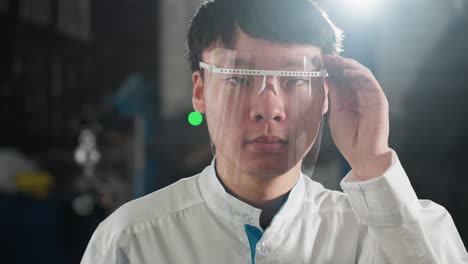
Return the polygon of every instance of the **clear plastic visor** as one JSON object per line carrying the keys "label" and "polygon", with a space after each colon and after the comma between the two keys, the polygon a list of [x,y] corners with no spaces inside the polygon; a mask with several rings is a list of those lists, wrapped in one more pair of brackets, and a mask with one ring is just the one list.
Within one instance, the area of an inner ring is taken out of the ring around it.
{"label": "clear plastic visor", "polygon": [[328,75],[323,68],[319,57],[297,56],[264,56],[226,49],[214,49],[210,61],[201,62],[200,66],[204,71],[204,92],[207,121],[214,153],[216,155],[217,169],[221,177],[231,177],[230,181],[238,181],[246,174],[261,178],[269,178],[291,173],[297,174],[301,171],[310,177],[314,168],[320,144],[320,134],[325,101],[324,78]]}

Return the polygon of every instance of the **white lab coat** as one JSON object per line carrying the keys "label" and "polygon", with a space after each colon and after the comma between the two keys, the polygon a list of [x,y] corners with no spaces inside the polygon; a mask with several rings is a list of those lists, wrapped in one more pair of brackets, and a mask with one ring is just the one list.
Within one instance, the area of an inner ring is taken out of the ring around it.
{"label": "white lab coat", "polygon": [[254,226],[261,230],[259,219],[261,211],[235,198],[227,193],[217,178],[212,164],[199,174],[180,181],[144,197],[125,204],[100,224],[89,243],[81,263],[88,264],[111,263],[115,264],[160,263],[182,264],[189,263],[251,263],[253,256],[255,264],[272,263],[412,263],[468,263],[468,256],[451,217],[444,208],[428,200],[418,200],[394,152],[392,165],[382,176],[363,182],[357,181],[351,171],[341,183],[344,193],[325,189],[322,185],[301,174],[288,198],[252,250],[245,229],[246,225]]}

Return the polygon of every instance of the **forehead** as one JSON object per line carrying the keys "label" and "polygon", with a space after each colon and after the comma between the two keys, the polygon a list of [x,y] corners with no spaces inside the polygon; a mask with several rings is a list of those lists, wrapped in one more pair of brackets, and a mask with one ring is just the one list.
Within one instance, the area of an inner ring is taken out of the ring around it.
{"label": "forehead", "polygon": [[[286,57],[295,58],[303,57],[305,56],[313,58],[319,58],[321,61],[322,54],[320,48],[315,46],[309,45],[286,45],[273,42],[266,40],[254,38],[250,37],[241,30],[239,30],[238,38],[234,47],[234,50],[247,54],[253,54],[268,57],[270,56],[273,57],[281,55],[281,57],[288,58]],[[214,49],[212,50],[205,50],[202,55],[202,60],[210,62]],[[217,44],[214,48],[225,48],[221,45]]]}

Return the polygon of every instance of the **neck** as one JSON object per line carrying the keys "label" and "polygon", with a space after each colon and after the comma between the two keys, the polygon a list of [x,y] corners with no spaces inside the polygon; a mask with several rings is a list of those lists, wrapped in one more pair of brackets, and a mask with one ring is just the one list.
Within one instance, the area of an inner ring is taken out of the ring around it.
{"label": "neck", "polygon": [[296,183],[300,174],[301,162],[284,174],[280,175],[265,177],[261,177],[257,175],[252,175],[241,171],[218,156],[216,162],[216,170],[220,181],[226,189],[226,191],[238,199],[252,206],[262,210],[260,217],[260,225],[264,230],[269,224],[286,199],[290,191]]}

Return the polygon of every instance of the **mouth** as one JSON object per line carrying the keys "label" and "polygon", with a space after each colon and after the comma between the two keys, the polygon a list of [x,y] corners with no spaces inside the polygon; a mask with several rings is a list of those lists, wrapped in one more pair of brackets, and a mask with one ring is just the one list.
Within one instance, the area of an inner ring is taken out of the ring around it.
{"label": "mouth", "polygon": [[254,139],[247,142],[247,146],[254,152],[261,153],[278,153],[286,151],[288,143],[283,139],[279,137],[275,136],[269,136],[263,135],[265,136],[260,136]]}

